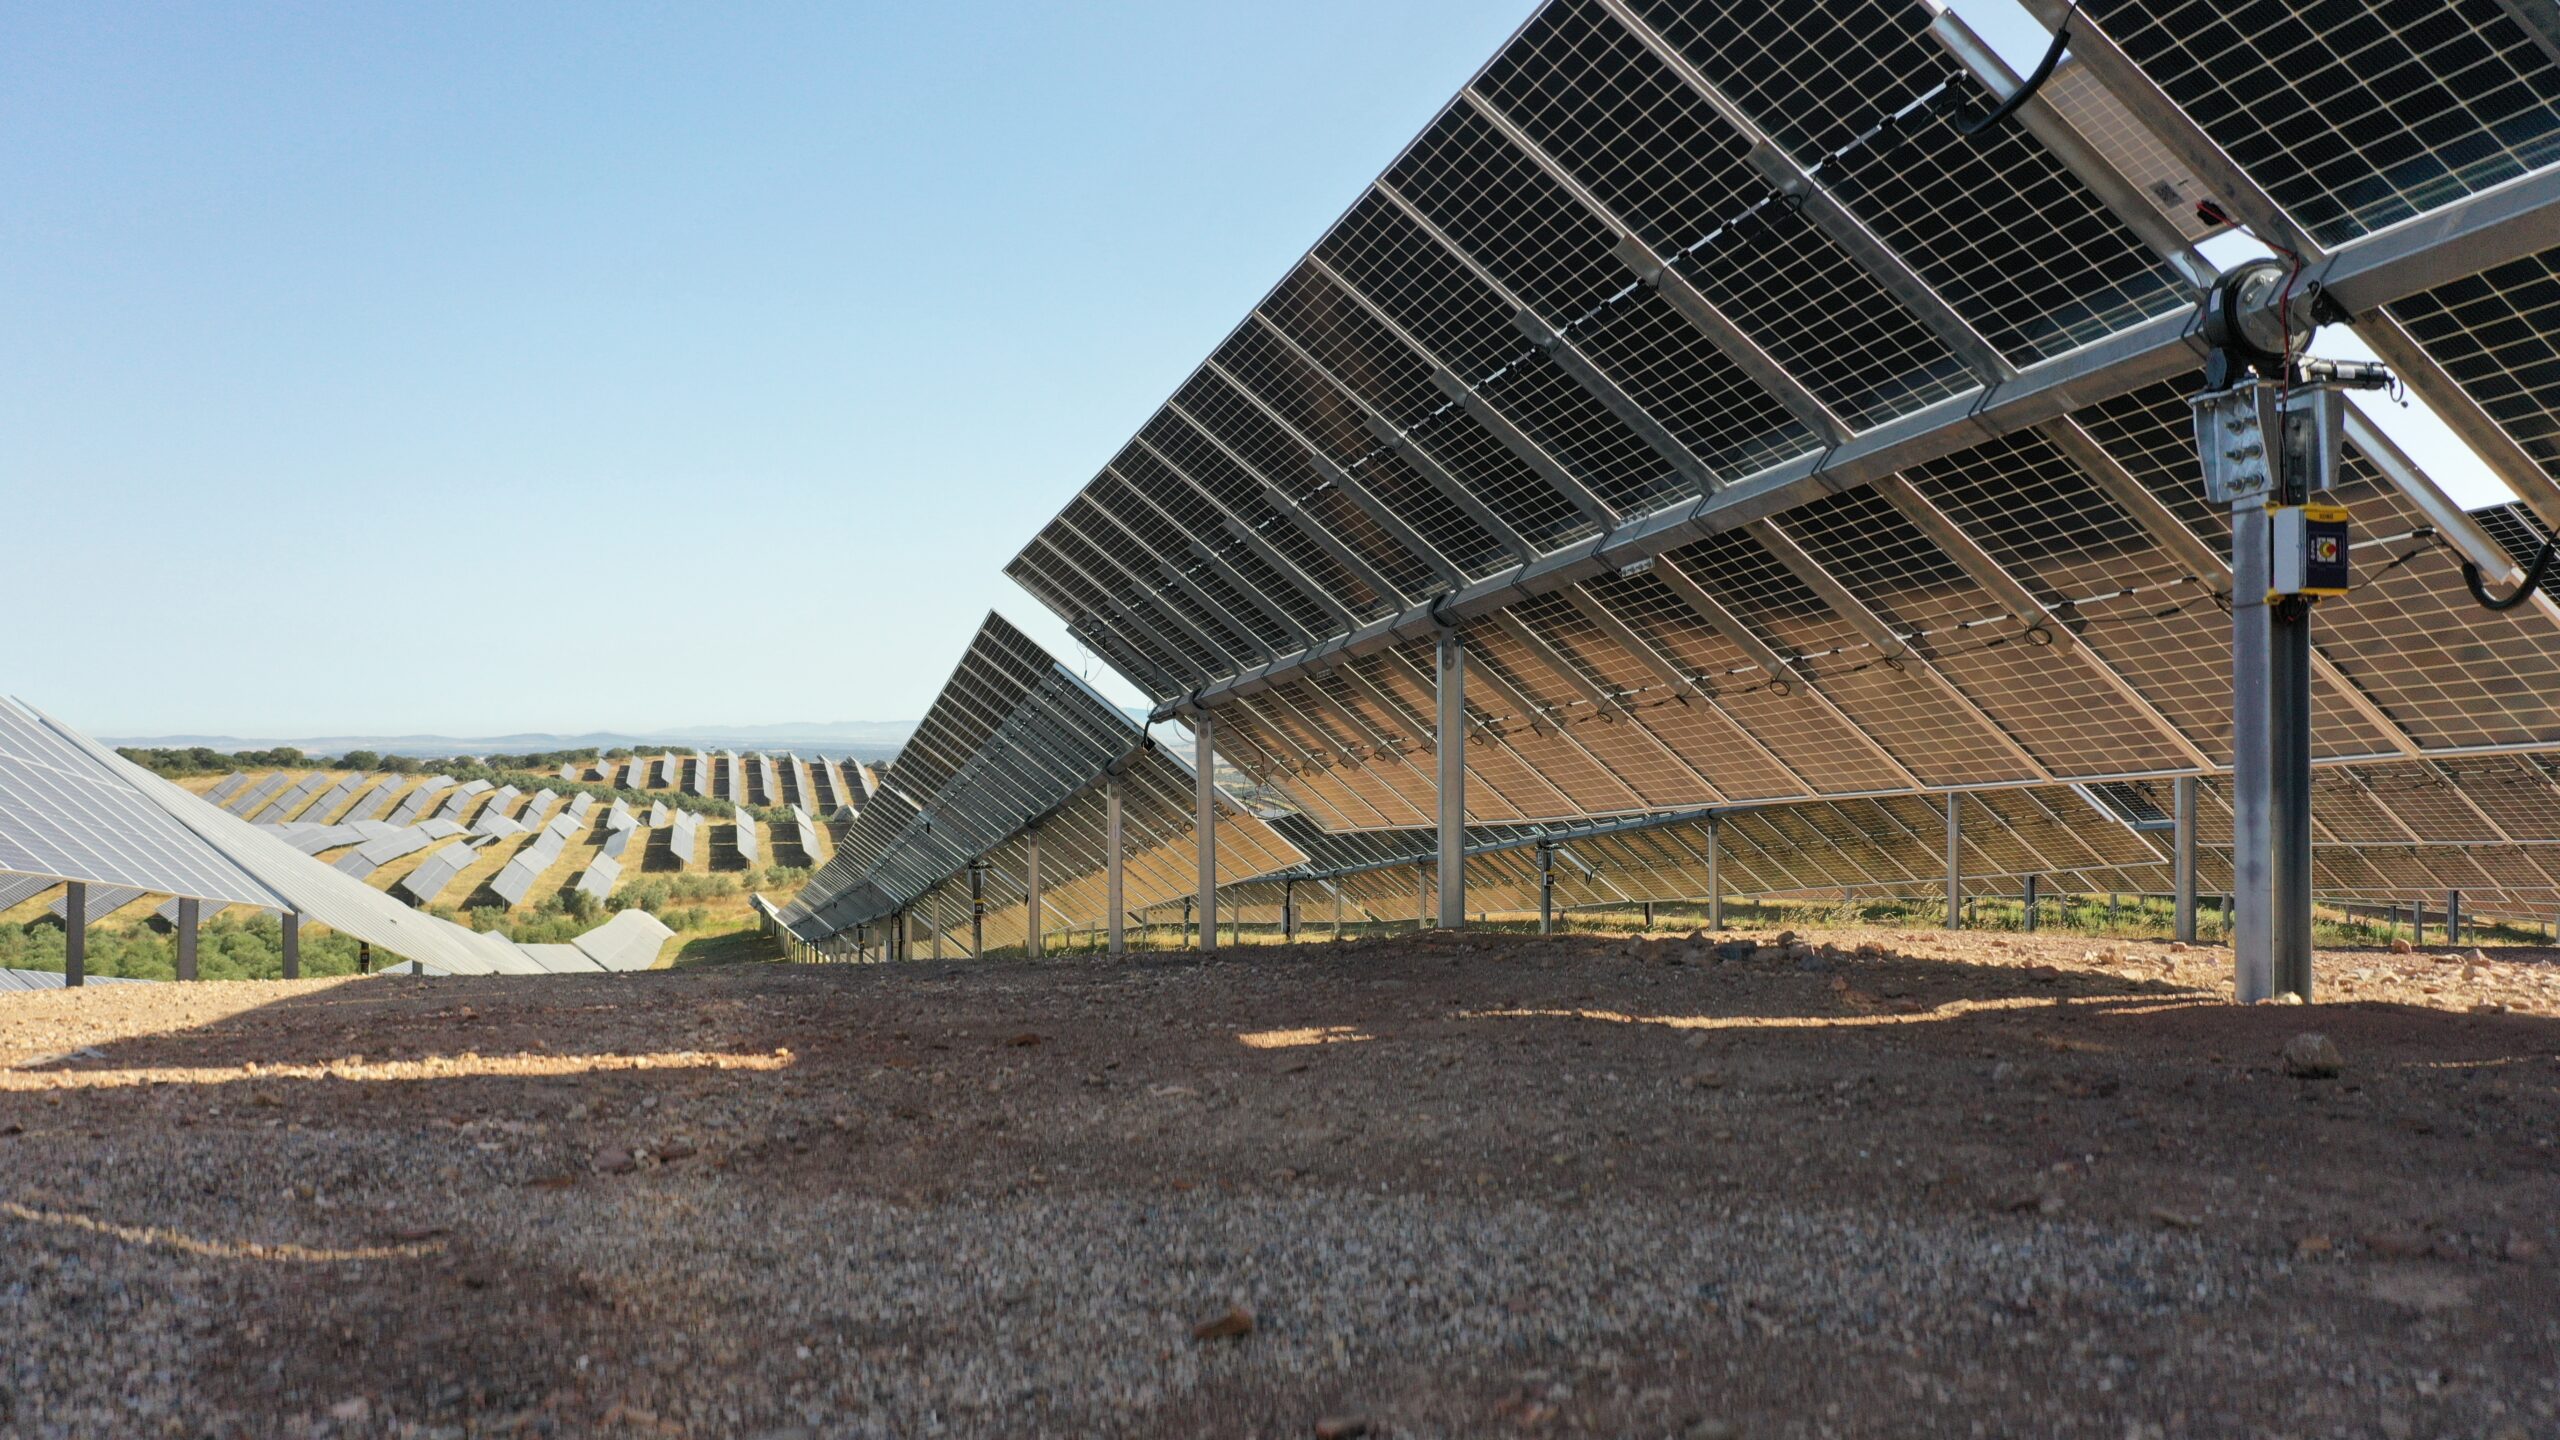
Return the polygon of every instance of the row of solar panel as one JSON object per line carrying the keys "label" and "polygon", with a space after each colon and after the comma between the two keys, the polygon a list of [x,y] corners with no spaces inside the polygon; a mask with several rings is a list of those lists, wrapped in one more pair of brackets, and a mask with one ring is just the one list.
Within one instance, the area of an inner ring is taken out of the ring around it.
{"label": "row of solar panel", "polygon": [[[1469,817],[1480,822],[1575,821],[1762,800],[2196,772],[2228,763],[2227,519],[2201,501],[2184,382],[2133,369],[1999,426],[1968,396],[2191,304],[2199,197],[2273,215],[2264,227],[2313,257],[2560,159],[2560,72],[2542,39],[2493,0],[2361,0],[2354,17],[2302,0],[2256,6],[2245,28],[2182,0],[2118,0],[2075,22],[2074,57],[2012,126],[1960,137],[1954,117],[2007,82],[1966,72],[1962,25],[1917,4],[1559,0],[1544,7],[1009,569],[1081,638],[1164,701],[1210,691],[1229,759],[1331,830],[1412,827],[1432,818],[1430,639],[1399,640],[1445,592],[1511,586],[1469,623]],[[2363,535],[2356,593],[2322,605],[2316,728],[2324,755],[2370,758],[2560,744],[2560,610],[2485,614],[2464,596],[2459,565],[2498,551],[2385,436],[2358,421],[2339,494]],[[2397,298],[2356,326],[2544,518],[2560,517],[2560,370],[2542,336],[2560,316],[2560,249]],[[1957,438],[1848,492],[1755,506],[1714,534],[1683,517],[1896,425]],[[2342,26],[2393,63],[2393,82],[2280,62]],[[1622,568],[1545,564],[1601,537],[1659,532]],[[2281,172],[2199,180],[2188,162],[2215,147]],[[2210,57],[2224,54],[2262,90],[2234,90]],[[2468,257],[2484,242],[2446,230],[2435,242]]]}

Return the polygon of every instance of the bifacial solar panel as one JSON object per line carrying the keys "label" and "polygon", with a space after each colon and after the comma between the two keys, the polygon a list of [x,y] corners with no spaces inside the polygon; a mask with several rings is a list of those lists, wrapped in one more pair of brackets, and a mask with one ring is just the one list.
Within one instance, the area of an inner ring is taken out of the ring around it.
{"label": "bifacial solar panel", "polygon": [[403,825],[414,824],[425,815],[430,804],[445,791],[457,784],[450,776],[435,775],[422,779],[408,791],[388,818],[392,824]]}
{"label": "bifacial solar panel", "polygon": [[102,762],[82,742],[15,701],[0,701],[0,873],[69,880],[248,903],[272,902],[273,892],[135,788],[125,769]]}
{"label": "bifacial solar panel", "polygon": [[396,887],[421,906],[433,905],[477,857],[466,845],[456,843],[436,852],[398,881]]}
{"label": "bifacial solar panel", "polygon": [[225,807],[243,818],[255,818],[290,781],[291,777],[282,773],[272,773],[262,778],[250,788],[237,794]]}
{"label": "bifacial solar panel", "polygon": [[[574,887],[600,901],[608,899],[619,879],[620,861],[611,854],[599,853],[582,872]],[[622,836],[628,832],[616,832]]]}

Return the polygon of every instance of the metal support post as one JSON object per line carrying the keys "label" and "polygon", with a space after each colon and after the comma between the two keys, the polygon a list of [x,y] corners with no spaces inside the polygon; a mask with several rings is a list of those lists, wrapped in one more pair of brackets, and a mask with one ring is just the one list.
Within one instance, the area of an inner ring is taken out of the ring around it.
{"label": "metal support post", "polygon": [[87,914],[87,887],[84,882],[66,882],[64,899],[65,955],[65,987],[80,987],[85,985],[86,930]]}
{"label": "metal support post", "polygon": [[1429,861],[1416,865],[1417,883],[1417,930],[1428,930],[1432,926],[1431,884],[1433,869]]}
{"label": "metal support post", "polygon": [[1554,901],[1554,842],[1541,840],[1536,847],[1539,887],[1540,935],[1553,934],[1555,916]]}
{"label": "metal support post", "polygon": [[371,972],[372,957],[369,941],[359,941],[358,964],[358,974],[368,976]]}
{"label": "metal support post", "polygon": [[2037,929],[2038,909],[2038,877],[2031,873],[2024,877],[2022,914],[2024,930],[2031,933]]}
{"label": "metal support post", "polygon": [[1036,826],[1025,831],[1025,872],[1027,923],[1026,932],[1026,957],[1033,959],[1041,958],[1043,953],[1042,937],[1043,913],[1040,836]]}
{"label": "metal support post", "polygon": [[1120,781],[1114,777],[1106,783],[1106,902],[1108,921],[1108,951],[1116,956],[1126,953],[1124,869],[1124,831],[1122,790]]}
{"label": "metal support post", "polygon": [[1649,899],[1641,902],[1643,929],[1647,932],[1653,931],[1656,926],[1656,909],[1655,902]]}
{"label": "metal support post", "polygon": [[200,926],[200,899],[181,896],[178,907],[176,977],[180,981],[195,981],[198,977],[198,945]]}
{"label": "metal support post", "polygon": [[1187,948],[1194,946],[1196,933],[1195,918],[1197,902],[1195,898],[1187,896],[1182,901],[1183,907],[1180,936],[1180,940],[1183,946]]}
{"label": "metal support post", "polygon": [[971,959],[983,958],[983,925],[986,909],[983,887],[985,865],[983,861],[973,859],[968,868],[971,909]]}
{"label": "metal support post", "polygon": [[2445,936],[2447,945],[2459,945],[2463,939],[2465,930],[2461,905],[2461,893],[2459,889],[2449,889],[2446,896],[2445,909]]}
{"label": "metal support post", "polygon": [[1344,895],[1339,878],[1331,882],[1333,901],[1333,914],[1332,918],[1333,938],[1337,943],[1344,938]]}
{"label": "metal support post", "polygon": [[1945,929],[1962,929],[1961,836],[1960,794],[1951,792],[1945,798],[1946,898]]}
{"label": "metal support post", "polygon": [[1721,876],[1720,819],[1711,813],[1707,818],[1705,832],[1709,902],[1709,929],[1720,931],[1725,928],[1725,894]]}
{"label": "metal support post", "polygon": [[2423,900],[2413,899],[2410,904],[2411,925],[2412,929],[2411,940],[2413,946],[2424,945],[2423,933]]}
{"label": "metal support post", "polygon": [[1215,823],[1216,797],[1213,720],[1205,710],[1191,717],[1195,736],[1195,835],[1198,863],[1198,913],[1206,919],[1199,936],[1198,949],[1213,952],[1217,944],[1215,919],[1218,887]]}
{"label": "metal support post", "polygon": [[299,912],[287,910],[282,917],[282,967],[284,980],[294,980],[300,978],[300,961]]}
{"label": "metal support post", "polygon": [[2269,598],[2271,519],[2262,499],[2252,496],[2233,504],[2233,667],[2234,685],[2233,832],[2235,996],[2241,1004],[2263,1001],[2282,989],[2310,999],[2310,628],[2308,603],[2298,597]]}
{"label": "metal support post", "polygon": [[1437,837],[1438,925],[1445,929],[1459,929],[1465,925],[1465,725],[1464,688],[1465,656],[1463,640],[1456,629],[1444,629],[1439,633],[1437,651]]}
{"label": "metal support post", "polygon": [[2173,864],[2175,883],[2173,937],[2179,941],[2192,944],[2197,940],[2196,909],[2197,847],[2196,824],[2197,778],[2190,775],[2177,777],[2173,782]]}
{"label": "metal support post", "polygon": [[1282,937],[1285,943],[1294,943],[1297,937],[1297,914],[1294,897],[1294,880],[1285,878],[1282,882],[1282,904],[1281,909]]}

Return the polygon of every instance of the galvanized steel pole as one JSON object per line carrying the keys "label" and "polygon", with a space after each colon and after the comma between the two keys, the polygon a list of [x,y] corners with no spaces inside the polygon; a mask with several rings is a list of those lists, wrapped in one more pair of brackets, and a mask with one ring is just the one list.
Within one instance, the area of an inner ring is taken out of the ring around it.
{"label": "galvanized steel pole", "polygon": [[1541,840],[1536,849],[1539,883],[1540,934],[1553,934],[1554,916],[1554,877],[1553,870],[1554,842]]}
{"label": "galvanized steel pole", "polygon": [[1709,929],[1720,931],[1725,928],[1724,902],[1725,894],[1721,876],[1720,819],[1711,813],[1706,819],[1705,838],[1709,895]]}
{"label": "galvanized steel pole", "polygon": [[2174,939],[2191,944],[2196,942],[2196,870],[2197,848],[2195,817],[2198,779],[2191,775],[2176,777],[2173,783],[2173,865],[2175,880],[2174,915]]}
{"label": "galvanized steel pole", "polygon": [[287,910],[282,916],[282,960],[283,978],[289,981],[300,978],[299,912]]}
{"label": "galvanized steel pole", "polygon": [[1195,738],[1195,835],[1198,863],[1198,914],[1205,919],[1198,932],[1198,949],[1213,952],[1217,946],[1215,917],[1218,885],[1215,824],[1216,798],[1213,721],[1205,709],[1192,716]]}
{"label": "galvanized steel pole", "polygon": [[1464,644],[1458,631],[1453,628],[1440,630],[1437,649],[1437,840],[1438,924],[1442,929],[1462,928],[1465,922],[1465,771]]}
{"label": "galvanized steel pole", "polygon": [[198,944],[200,925],[200,899],[181,896],[178,906],[176,976],[179,981],[192,981],[198,979]]}
{"label": "galvanized steel pole", "polygon": [[1111,955],[1120,955],[1126,952],[1125,921],[1123,801],[1120,780],[1114,778],[1106,782],[1106,901],[1108,920],[1108,950]]}
{"label": "galvanized steel pole", "polygon": [[1946,900],[1945,929],[1959,929],[1962,925],[1961,842],[1960,794],[1951,792],[1945,796]]}
{"label": "galvanized steel pole", "polygon": [[[2280,990],[2311,999],[2311,971],[2310,602],[2306,597],[2274,595],[2270,548],[2273,523],[2265,496],[2251,495],[2232,503],[2233,749],[2232,770],[2235,998],[2242,1004],[2264,1001]],[[2302,496],[2280,493],[2275,498],[2300,503]]]}
{"label": "galvanized steel pole", "polygon": [[1042,958],[1043,904],[1039,829],[1035,826],[1025,830],[1026,930],[1026,957],[1034,959]]}
{"label": "galvanized steel pole", "polygon": [[85,985],[87,887],[84,882],[66,882],[64,899],[65,951],[65,987],[80,987]]}

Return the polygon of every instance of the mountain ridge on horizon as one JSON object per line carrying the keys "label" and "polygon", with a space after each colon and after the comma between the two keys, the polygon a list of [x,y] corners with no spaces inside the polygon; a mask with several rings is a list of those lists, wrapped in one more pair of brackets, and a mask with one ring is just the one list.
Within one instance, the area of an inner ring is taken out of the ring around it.
{"label": "mountain ridge on horizon", "polygon": [[658,745],[711,749],[827,749],[867,759],[892,757],[915,728],[915,721],[842,721],[723,726],[713,725],[576,732],[518,732],[465,736],[424,733],[389,735],[360,734],[258,737],[199,734],[100,737],[110,745],[143,748],[185,748],[199,746],[231,752],[291,746],[315,755],[342,754],[354,749],[411,756],[533,752]]}

